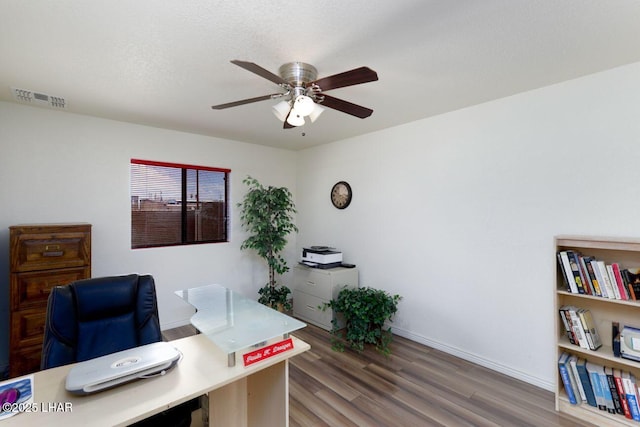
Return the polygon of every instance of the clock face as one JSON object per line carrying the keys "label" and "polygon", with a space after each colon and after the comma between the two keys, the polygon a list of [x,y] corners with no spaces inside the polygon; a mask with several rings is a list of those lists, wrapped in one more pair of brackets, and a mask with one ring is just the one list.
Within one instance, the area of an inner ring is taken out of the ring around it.
{"label": "clock face", "polygon": [[339,209],[344,209],[349,206],[352,198],[352,191],[350,185],[344,181],[340,181],[334,185],[331,191],[331,200],[334,206]]}

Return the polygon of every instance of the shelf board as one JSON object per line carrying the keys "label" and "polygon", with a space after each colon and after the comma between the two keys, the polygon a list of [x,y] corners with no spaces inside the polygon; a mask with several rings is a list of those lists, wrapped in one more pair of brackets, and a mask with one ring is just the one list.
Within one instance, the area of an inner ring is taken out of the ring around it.
{"label": "shelf board", "polygon": [[623,415],[619,414],[609,414],[608,412],[597,409],[585,403],[575,405],[570,403],[566,395],[563,391],[558,397],[557,402],[557,406],[559,411],[592,423],[598,425],[604,426],[605,425],[610,426],[614,425],[627,426],[633,426],[638,427],[639,422],[627,418]]}
{"label": "shelf board", "polygon": [[640,301],[636,300],[632,300],[612,299],[592,295],[575,293],[560,289],[557,290],[558,295],[561,295],[569,297],[591,299],[599,302],[625,305],[640,308]]}
{"label": "shelf board", "polygon": [[587,249],[600,249],[613,250],[636,251],[640,252],[640,238],[606,237],[590,236],[568,235],[562,235],[555,238],[556,243],[556,247],[577,247]]}

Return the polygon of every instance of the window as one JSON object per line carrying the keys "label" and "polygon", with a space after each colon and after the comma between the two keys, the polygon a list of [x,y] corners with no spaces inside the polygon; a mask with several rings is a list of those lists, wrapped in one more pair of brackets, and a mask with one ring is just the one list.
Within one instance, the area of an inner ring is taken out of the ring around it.
{"label": "window", "polygon": [[131,159],[131,248],[138,248],[228,241],[228,184],[229,169],[177,164]]}

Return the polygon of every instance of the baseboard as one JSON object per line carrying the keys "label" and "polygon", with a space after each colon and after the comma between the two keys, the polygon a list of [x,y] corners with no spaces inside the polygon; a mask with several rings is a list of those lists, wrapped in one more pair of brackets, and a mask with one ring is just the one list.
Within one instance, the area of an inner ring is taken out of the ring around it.
{"label": "baseboard", "polygon": [[462,350],[427,338],[409,331],[394,327],[390,325],[394,334],[447,353],[476,364],[501,373],[533,385],[549,391],[554,391],[556,385],[537,377],[535,377],[528,374],[512,368],[478,356],[474,354]]}

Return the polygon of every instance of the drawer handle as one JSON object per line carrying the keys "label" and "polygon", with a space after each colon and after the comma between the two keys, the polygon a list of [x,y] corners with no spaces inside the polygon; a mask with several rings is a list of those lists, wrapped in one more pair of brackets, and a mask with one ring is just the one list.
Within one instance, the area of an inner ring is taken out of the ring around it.
{"label": "drawer handle", "polygon": [[309,281],[307,281],[306,284],[311,286],[315,286],[316,285],[315,282]]}
{"label": "drawer handle", "polygon": [[309,310],[314,311],[316,311],[314,307],[310,305],[307,304],[306,306]]}
{"label": "drawer handle", "polygon": [[51,288],[41,288],[40,291],[41,295],[46,295],[51,293]]}
{"label": "drawer handle", "polygon": [[52,251],[48,252],[43,252],[43,256],[46,257],[59,257],[64,255],[64,252],[62,251]]}
{"label": "drawer handle", "polygon": [[48,257],[56,257],[63,256],[64,252],[61,249],[61,245],[57,244],[52,244],[50,245],[46,245],[43,254],[43,256]]}

